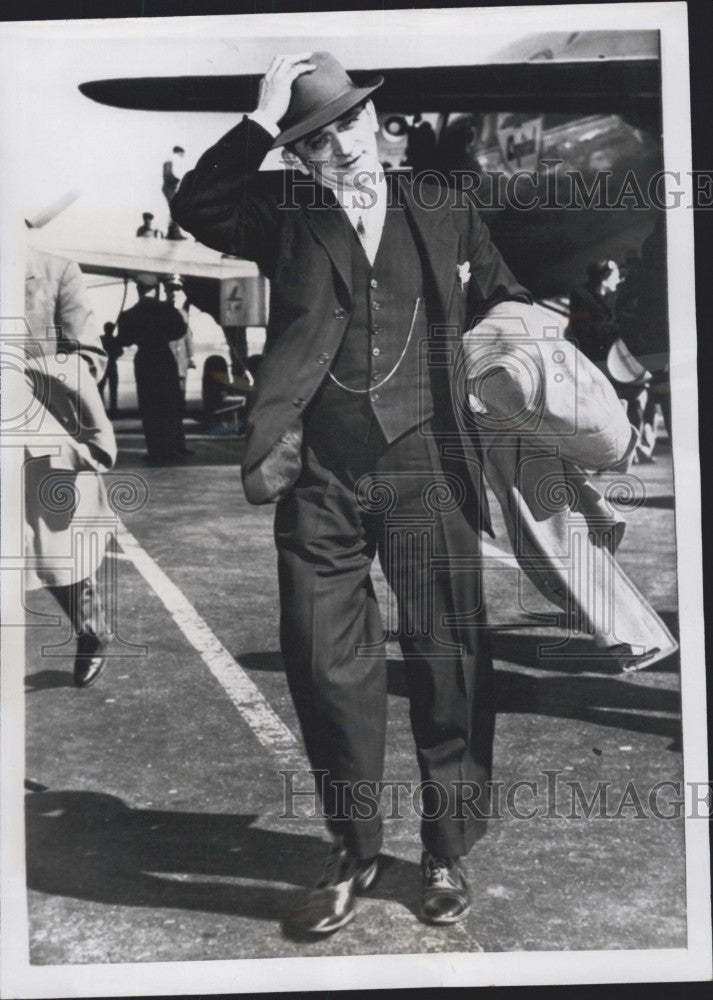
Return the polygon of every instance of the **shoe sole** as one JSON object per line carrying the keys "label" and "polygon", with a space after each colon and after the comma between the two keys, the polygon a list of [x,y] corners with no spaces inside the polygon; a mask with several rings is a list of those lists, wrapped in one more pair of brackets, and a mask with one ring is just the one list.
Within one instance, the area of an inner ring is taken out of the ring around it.
{"label": "shoe sole", "polygon": [[451,917],[435,918],[430,917],[422,911],[420,915],[423,922],[433,926],[444,925],[448,925],[456,923],[462,920],[470,911],[473,904],[469,904],[460,914]]}
{"label": "shoe sole", "polygon": [[303,933],[320,935],[333,933],[347,924],[353,919],[356,914],[353,909],[343,917],[339,922],[323,927],[304,929]]}

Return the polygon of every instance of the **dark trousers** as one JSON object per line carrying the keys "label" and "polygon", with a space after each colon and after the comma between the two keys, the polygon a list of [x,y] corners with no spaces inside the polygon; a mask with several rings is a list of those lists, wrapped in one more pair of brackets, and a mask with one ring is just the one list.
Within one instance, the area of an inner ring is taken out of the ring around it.
{"label": "dark trousers", "polygon": [[183,405],[176,362],[169,350],[162,356],[135,360],[135,372],[138,404],[148,453],[152,458],[171,458],[179,455],[186,445],[183,428]]}
{"label": "dark trousers", "polygon": [[[428,425],[410,432],[389,447],[374,421],[366,432],[358,419],[335,428],[322,420],[306,424],[301,476],[288,496],[278,504],[275,523],[281,604],[281,647],[288,679],[312,769],[317,772],[323,807],[332,833],[344,835],[348,847],[360,858],[378,854],[382,841],[381,815],[358,816],[354,799],[383,779],[387,698],[385,633],[369,571],[376,553],[397,601],[399,628],[414,740],[423,786],[422,841],[431,852],[444,855],[464,855],[484,830],[484,821],[464,800],[472,799],[483,813],[487,803],[486,780],[490,777],[494,723],[493,673],[485,621],[481,574],[476,564],[479,552],[478,501],[464,463],[442,459]],[[404,808],[412,809],[410,796],[405,797]]]}

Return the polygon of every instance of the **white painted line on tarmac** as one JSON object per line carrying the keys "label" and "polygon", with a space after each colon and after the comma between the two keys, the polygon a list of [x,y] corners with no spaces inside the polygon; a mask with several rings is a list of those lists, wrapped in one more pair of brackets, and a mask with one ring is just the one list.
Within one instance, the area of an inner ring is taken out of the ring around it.
{"label": "white painted line on tarmac", "polygon": [[176,586],[124,525],[121,521],[116,535],[124,552],[160,599],[180,629],[226,692],[234,705],[262,745],[278,756],[289,760],[291,764],[307,769],[296,738],[271,707],[245,671],[222,644],[180,589]]}
{"label": "white painted line on tarmac", "polygon": [[123,552],[116,550],[110,550],[108,549],[105,554],[105,557],[119,561],[131,562],[131,559]]}

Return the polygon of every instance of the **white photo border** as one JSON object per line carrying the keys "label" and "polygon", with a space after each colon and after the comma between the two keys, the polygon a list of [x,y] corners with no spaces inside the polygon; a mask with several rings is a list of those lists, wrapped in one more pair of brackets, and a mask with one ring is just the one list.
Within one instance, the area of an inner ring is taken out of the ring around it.
{"label": "white photo border", "polygon": [[[708,824],[703,820],[685,819],[688,948],[662,950],[463,954],[434,954],[67,966],[33,966],[29,964],[22,807],[24,763],[23,647],[21,629],[2,629],[3,656],[0,760],[2,768],[1,809],[2,995],[9,997],[131,996],[365,988],[679,981],[708,979],[711,975],[711,932]],[[687,192],[680,209],[668,212],[671,367],[678,387],[672,393],[674,470],[676,486],[676,535],[682,668],[681,678],[684,778],[687,783],[707,780],[707,753],[698,424],[697,360],[693,232],[690,183],[691,145],[686,4],[679,2],[488,8],[478,10],[488,28],[516,26],[523,31],[651,28],[661,32],[664,156],[666,169],[681,172],[681,187]],[[221,17],[0,24],[0,127],[4,136],[0,156],[0,178],[15,191],[19,164],[6,138],[25,125],[31,72],[22,55],[25,41],[40,36],[61,39],[119,37],[130,40],[166,32],[181,38],[213,21],[223,30],[235,17]],[[17,199],[5,197],[0,204],[0,296],[2,316],[23,314],[22,278],[22,232]],[[3,542],[19,532],[19,450],[3,445]],[[247,32],[279,30],[307,34],[323,13],[308,15],[240,15],[240,29]],[[332,32],[340,24],[347,30],[350,17],[373,18],[376,32],[412,16],[411,10],[331,14]],[[19,606],[19,573],[5,573],[2,589],[3,611]],[[451,16],[469,14],[470,8],[450,8]],[[426,24],[428,11],[420,10],[419,21]]]}

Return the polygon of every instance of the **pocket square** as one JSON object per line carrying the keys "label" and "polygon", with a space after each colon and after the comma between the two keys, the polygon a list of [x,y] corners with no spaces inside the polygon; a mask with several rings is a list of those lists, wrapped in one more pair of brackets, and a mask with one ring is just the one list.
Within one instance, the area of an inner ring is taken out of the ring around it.
{"label": "pocket square", "polygon": [[470,262],[466,260],[465,262],[458,264],[456,268],[458,280],[462,291],[470,279]]}

